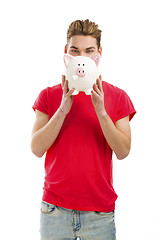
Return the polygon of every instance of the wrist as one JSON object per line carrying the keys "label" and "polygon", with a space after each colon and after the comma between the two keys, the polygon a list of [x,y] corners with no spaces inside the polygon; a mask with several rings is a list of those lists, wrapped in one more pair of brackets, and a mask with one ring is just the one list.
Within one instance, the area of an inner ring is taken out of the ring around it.
{"label": "wrist", "polygon": [[66,116],[68,114],[64,112],[60,106],[59,108],[59,112]]}
{"label": "wrist", "polygon": [[106,111],[103,107],[103,109],[95,110],[98,117],[103,117],[107,115]]}

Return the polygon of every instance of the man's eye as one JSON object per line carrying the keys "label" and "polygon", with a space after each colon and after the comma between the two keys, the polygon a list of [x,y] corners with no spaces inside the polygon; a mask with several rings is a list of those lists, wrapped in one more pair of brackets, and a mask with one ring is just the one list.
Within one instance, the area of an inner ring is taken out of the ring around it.
{"label": "man's eye", "polygon": [[94,50],[88,50],[85,52],[90,53],[94,52],[92,51]]}
{"label": "man's eye", "polygon": [[75,53],[79,52],[77,50],[72,50],[71,52]]}

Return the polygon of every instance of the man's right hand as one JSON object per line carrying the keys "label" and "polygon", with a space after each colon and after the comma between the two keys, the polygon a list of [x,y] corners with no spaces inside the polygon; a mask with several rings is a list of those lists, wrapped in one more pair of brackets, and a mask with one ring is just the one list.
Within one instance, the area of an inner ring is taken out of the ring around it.
{"label": "man's right hand", "polygon": [[62,75],[62,85],[63,93],[62,100],[60,106],[61,111],[66,115],[68,114],[71,108],[73,101],[73,97],[72,95],[75,89],[73,89],[69,90],[68,87],[68,80],[66,80],[64,75]]}

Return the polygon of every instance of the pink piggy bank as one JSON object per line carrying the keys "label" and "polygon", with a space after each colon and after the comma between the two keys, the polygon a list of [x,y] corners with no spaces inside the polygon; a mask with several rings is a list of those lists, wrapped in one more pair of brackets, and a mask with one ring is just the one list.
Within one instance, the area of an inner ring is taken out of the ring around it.
{"label": "pink piggy bank", "polygon": [[80,91],[84,91],[86,95],[91,95],[91,92],[93,88],[93,84],[96,83],[96,79],[99,77],[98,72],[98,66],[100,58],[100,56],[99,54],[95,55],[93,55],[90,57],[81,56],[77,56],[73,57],[72,55],[66,54],[64,56],[64,61],[66,68],[66,78],[68,81],[68,85],[69,89],[75,88],[73,95],[77,95],[79,92]]}

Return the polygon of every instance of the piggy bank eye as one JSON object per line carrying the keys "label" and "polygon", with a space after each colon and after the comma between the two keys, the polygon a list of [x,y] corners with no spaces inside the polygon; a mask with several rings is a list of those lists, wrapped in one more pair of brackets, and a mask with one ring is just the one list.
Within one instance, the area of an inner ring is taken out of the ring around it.
{"label": "piggy bank eye", "polygon": [[77,65],[80,66],[80,64]]}
{"label": "piggy bank eye", "polygon": [[84,63],[83,66],[85,65]]}

